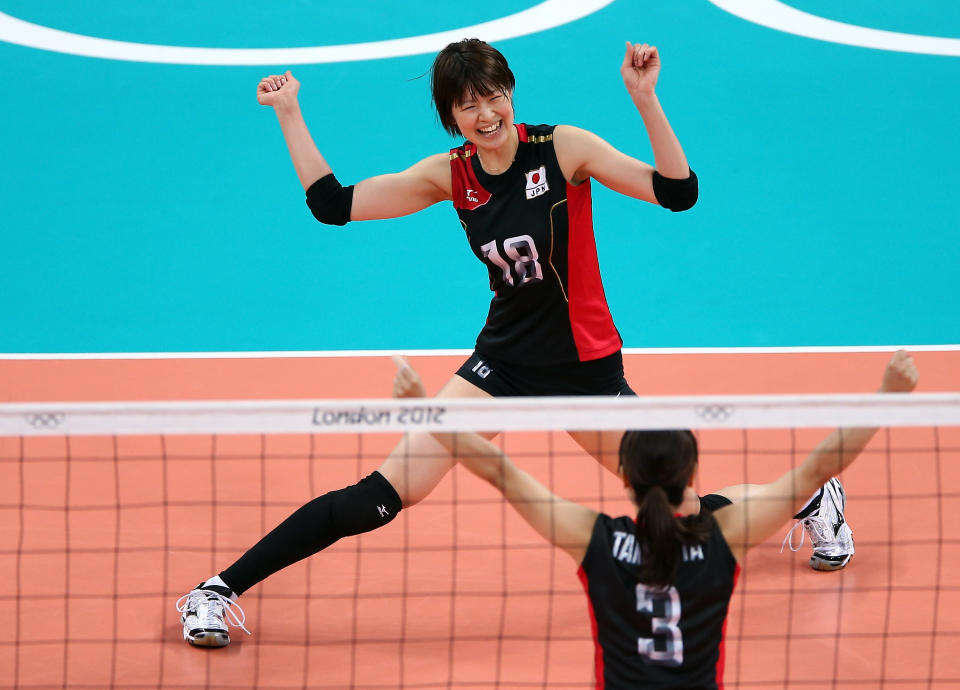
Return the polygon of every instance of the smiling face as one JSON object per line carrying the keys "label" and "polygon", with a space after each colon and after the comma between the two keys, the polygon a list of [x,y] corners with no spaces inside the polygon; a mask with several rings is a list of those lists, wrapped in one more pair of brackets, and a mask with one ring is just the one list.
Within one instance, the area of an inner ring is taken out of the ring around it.
{"label": "smiling face", "polygon": [[484,95],[466,93],[461,102],[453,104],[452,116],[458,130],[465,138],[482,148],[496,148],[510,139],[514,121],[514,116],[511,93],[494,92]]}
{"label": "smiling face", "polygon": [[479,145],[493,144],[512,129],[513,120],[512,97],[515,84],[515,78],[502,54],[487,43],[476,39],[466,39],[450,44],[437,55],[431,71],[431,84],[433,100],[442,126],[453,136],[462,135]]}

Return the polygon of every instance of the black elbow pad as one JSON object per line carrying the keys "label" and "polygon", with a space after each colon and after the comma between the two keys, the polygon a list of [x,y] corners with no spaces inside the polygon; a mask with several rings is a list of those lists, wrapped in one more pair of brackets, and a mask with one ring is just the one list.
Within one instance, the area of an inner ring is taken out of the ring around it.
{"label": "black elbow pad", "polygon": [[350,221],[353,193],[354,189],[353,185],[343,188],[332,172],[314,182],[306,191],[306,202],[315,218],[322,223],[341,226]]}
{"label": "black elbow pad", "polygon": [[698,180],[696,175],[690,168],[688,177],[684,179],[665,178],[654,169],[653,176],[653,188],[655,197],[660,205],[674,212],[684,211],[694,206],[698,198]]}

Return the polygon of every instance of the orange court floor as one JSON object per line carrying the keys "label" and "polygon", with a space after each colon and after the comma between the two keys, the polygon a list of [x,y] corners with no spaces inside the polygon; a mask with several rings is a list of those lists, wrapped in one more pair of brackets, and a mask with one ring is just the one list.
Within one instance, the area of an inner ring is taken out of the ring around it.
{"label": "orange court floor", "polygon": [[[396,434],[342,435],[38,438],[0,438],[0,688],[593,688],[593,647],[585,597],[568,556],[545,545],[491,489],[457,467],[425,501],[377,532],[350,539],[269,578],[240,599],[252,637],[232,628],[233,643],[225,649],[192,649],[183,640],[174,601],[200,581],[223,568],[292,510],[314,496],[353,482],[373,470],[399,438]],[[727,624],[725,679],[727,688],[960,688],[960,547],[956,517],[960,512],[960,429],[883,429],[843,479],[849,498],[847,516],[856,536],[857,554],[843,572],[816,572],[807,567],[808,549],[780,552],[782,535],[754,549],[744,563]],[[394,366],[387,356],[112,359],[0,359],[0,399],[4,402],[388,397]],[[627,354],[625,370],[633,388],[642,395],[867,392],[876,389],[888,351],[807,353]],[[700,493],[731,484],[768,481],[804,456],[824,430],[702,431]],[[500,441],[515,460],[563,496],[614,513],[630,511],[619,484],[561,433],[511,433]],[[960,391],[960,351],[922,351],[915,354],[923,392]],[[435,392],[466,357],[459,355],[410,356],[430,392]]]}

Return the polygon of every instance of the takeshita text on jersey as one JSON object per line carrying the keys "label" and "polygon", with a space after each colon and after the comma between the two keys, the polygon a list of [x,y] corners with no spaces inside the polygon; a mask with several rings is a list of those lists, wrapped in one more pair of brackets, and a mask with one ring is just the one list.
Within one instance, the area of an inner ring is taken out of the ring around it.
{"label": "takeshita text on jersey", "polygon": [[477,339],[476,351],[520,364],[547,365],[599,359],[618,351],[623,343],[611,317],[602,285],[593,230],[590,179],[575,186],[567,183],[558,164],[553,141],[553,126],[516,124],[520,142],[513,162],[505,172],[493,176],[482,169],[474,144],[467,142],[450,152],[453,202],[474,254],[487,266],[493,293],[487,320]]}
{"label": "takeshita text on jersey", "polygon": [[671,586],[664,588],[648,587],[637,581],[637,573],[641,550],[637,542],[636,521],[626,516],[615,518],[600,513],[578,574],[588,595],[595,646],[595,671],[598,690],[623,690],[640,687],[652,690],[716,690],[723,687],[725,629],[729,603],[739,572],[739,567],[718,525],[714,525],[707,542],[692,546],[677,546],[683,553]]}

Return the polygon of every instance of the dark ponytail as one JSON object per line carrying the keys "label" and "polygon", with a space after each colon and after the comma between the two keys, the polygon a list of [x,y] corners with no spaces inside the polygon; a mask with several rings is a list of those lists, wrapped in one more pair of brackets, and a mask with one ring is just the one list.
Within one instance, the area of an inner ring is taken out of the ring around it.
{"label": "dark ponytail", "polygon": [[685,488],[697,465],[698,452],[696,439],[691,432],[684,430],[664,431],[627,431],[621,440],[620,459],[623,474],[633,489],[638,506],[637,523],[637,539],[640,550],[639,581],[650,586],[665,587],[672,583],[681,555],[681,547],[702,543],[707,539],[714,523],[712,513],[704,511],[697,515],[674,517],[674,510],[682,501]]}

